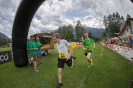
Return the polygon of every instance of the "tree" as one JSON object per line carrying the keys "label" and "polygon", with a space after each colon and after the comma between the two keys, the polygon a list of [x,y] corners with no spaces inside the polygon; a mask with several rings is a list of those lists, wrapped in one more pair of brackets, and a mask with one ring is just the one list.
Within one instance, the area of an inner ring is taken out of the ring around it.
{"label": "tree", "polygon": [[93,38],[91,31],[89,33],[89,37],[92,38]]}
{"label": "tree", "polygon": [[78,20],[76,25],[75,28],[75,33],[76,41],[80,41],[82,39],[83,33],[85,30],[84,26],[82,26],[80,21]]}
{"label": "tree", "polygon": [[74,31],[74,27],[73,26],[69,24],[67,27],[67,32],[68,30],[67,36],[67,40],[70,41],[74,41],[74,37],[73,33]]}
{"label": "tree", "polygon": [[70,24],[67,26],[65,26],[65,25],[61,27],[61,25],[56,31],[55,29],[54,33],[59,33],[62,39],[66,39],[67,41],[71,41],[69,40],[74,41],[74,37],[73,33],[74,29],[72,25]]}
{"label": "tree", "polygon": [[119,33],[120,31],[120,27],[122,27],[124,23],[124,17],[119,15],[119,13],[117,12],[115,13],[111,14],[113,15],[109,14],[108,16],[104,16],[103,24],[105,25],[105,31],[107,32],[105,32],[108,37],[113,37],[114,35],[114,33]]}
{"label": "tree", "polygon": [[104,31],[101,36],[101,38],[108,36],[106,35],[106,31]]}
{"label": "tree", "polygon": [[3,39],[4,44],[8,43],[7,40],[8,39]]}
{"label": "tree", "polygon": [[127,13],[127,18],[131,18],[132,17],[128,14]]}
{"label": "tree", "polygon": [[7,40],[7,43],[11,43],[11,39],[9,37]]}

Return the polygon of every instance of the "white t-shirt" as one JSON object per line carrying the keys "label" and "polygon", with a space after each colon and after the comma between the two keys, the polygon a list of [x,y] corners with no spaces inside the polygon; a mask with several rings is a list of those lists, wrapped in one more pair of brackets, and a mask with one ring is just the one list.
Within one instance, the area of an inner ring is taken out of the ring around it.
{"label": "white t-shirt", "polygon": [[68,46],[70,46],[69,42],[65,40],[60,40],[59,44],[58,42],[57,45],[58,52],[59,54],[64,53],[67,57],[68,53]]}

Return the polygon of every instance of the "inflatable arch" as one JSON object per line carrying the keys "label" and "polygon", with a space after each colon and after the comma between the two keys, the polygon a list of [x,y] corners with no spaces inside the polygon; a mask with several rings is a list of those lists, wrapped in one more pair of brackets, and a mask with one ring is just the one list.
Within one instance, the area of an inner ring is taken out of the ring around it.
{"label": "inflatable arch", "polygon": [[22,67],[28,65],[27,51],[26,49],[27,37],[29,29],[29,27],[31,23],[33,17],[35,13],[40,6],[45,0],[22,0],[20,4],[16,13],[16,14],[13,25],[12,32],[12,44],[13,58],[15,66],[20,67]]}

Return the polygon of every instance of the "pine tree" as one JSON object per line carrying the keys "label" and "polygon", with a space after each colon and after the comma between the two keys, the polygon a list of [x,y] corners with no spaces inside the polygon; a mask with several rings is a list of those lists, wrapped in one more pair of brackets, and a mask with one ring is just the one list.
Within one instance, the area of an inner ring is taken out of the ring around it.
{"label": "pine tree", "polygon": [[104,16],[104,18],[103,22],[105,26],[105,31],[107,32],[104,32],[108,34],[105,34],[109,37],[113,37],[114,35],[114,33],[119,33],[120,32],[120,28],[123,26],[124,22],[124,17],[119,15],[119,13],[117,12],[115,13],[111,14],[113,15],[109,14],[108,16]]}
{"label": "pine tree", "polygon": [[76,25],[75,28],[76,41],[78,41],[82,40],[83,33],[85,30],[84,26],[82,26],[80,21],[78,20]]}

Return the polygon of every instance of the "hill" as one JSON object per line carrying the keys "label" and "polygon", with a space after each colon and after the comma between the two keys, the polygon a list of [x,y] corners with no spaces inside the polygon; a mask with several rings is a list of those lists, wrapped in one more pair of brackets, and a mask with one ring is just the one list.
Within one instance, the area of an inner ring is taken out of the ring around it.
{"label": "hill", "polygon": [[[97,28],[87,27],[85,27],[86,31],[89,32],[91,31],[92,35],[98,37],[99,39],[104,31],[104,29],[100,28],[101,29]],[[50,33],[52,31],[50,30],[42,30],[41,33]],[[75,31],[74,34],[75,36]],[[56,30],[57,30],[57,29],[56,28]]]}
{"label": "hill", "polygon": [[0,32],[0,40],[7,39],[9,39],[9,37],[8,37],[4,34]]}
{"label": "hill", "polygon": [[100,28],[101,29],[97,28],[85,27],[85,28],[87,32],[91,32],[93,36],[95,36],[99,38],[101,37],[101,36],[104,31],[104,29]]}

